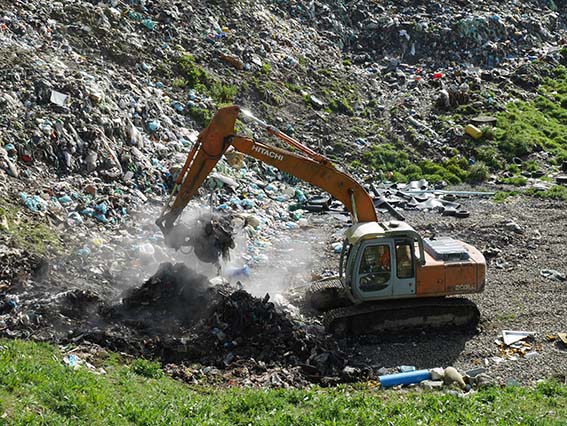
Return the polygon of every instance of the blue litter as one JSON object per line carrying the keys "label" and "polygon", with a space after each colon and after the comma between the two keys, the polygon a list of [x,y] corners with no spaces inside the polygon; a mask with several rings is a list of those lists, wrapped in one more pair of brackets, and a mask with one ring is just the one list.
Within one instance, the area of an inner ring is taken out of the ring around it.
{"label": "blue litter", "polygon": [[73,201],[71,197],[67,195],[65,195],[58,198],[59,203],[60,203],[64,205],[72,203]]}
{"label": "blue litter", "polygon": [[147,123],[148,130],[151,132],[155,132],[160,129],[161,125],[159,121],[157,120],[152,120]]}
{"label": "blue litter", "polygon": [[150,19],[145,19],[141,21],[143,22],[142,23],[146,28],[150,30],[154,30],[156,26],[156,23]]}
{"label": "blue litter", "polygon": [[31,196],[23,192],[19,194],[19,195],[22,200],[27,208],[31,211],[35,213],[46,211],[48,208],[47,202],[37,195]]}
{"label": "blue litter", "polygon": [[95,215],[95,210],[92,208],[89,207],[84,209],[81,212],[82,215],[92,217]]}
{"label": "blue litter", "polygon": [[295,198],[301,203],[303,203],[307,201],[307,198],[302,190],[298,189],[295,189]]}
{"label": "blue litter", "polygon": [[78,359],[79,360],[77,356],[73,354],[66,356],[63,359],[64,363],[71,367],[75,367],[78,363]]}
{"label": "blue litter", "polygon": [[96,219],[100,222],[105,224],[108,223],[108,220],[104,214],[100,213],[96,214],[94,216],[95,220]]}
{"label": "blue litter", "polygon": [[255,204],[253,200],[247,199],[243,199],[245,200],[241,200],[241,205],[245,208],[253,208]]}
{"label": "blue litter", "polygon": [[226,269],[226,276],[230,278],[247,277],[251,276],[250,275],[250,270],[248,265],[244,265],[244,266],[240,268],[230,267]]}
{"label": "blue litter", "polygon": [[91,250],[86,246],[85,246],[77,251],[77,255],[81,256],[82,257],[86,257],[90,255],[91,254]]}
{"label": "blue litter", "polygon": [[71,212],[70,212],[67,217],[69,222],[74,225],[83,223],[83,220],[79,213],[75,211]]}
{"label": "blue litter", "polygon": [[418,383],[422,381],[431,379],[431,375],[429,370],[420,370],[414,371],[381,376],[379,378],[381,384],[383,388],[393,387],[399,385],[406,385],[411,384]]}
{"label": "blue litter", "polygon": [[108,212],[108,206],[105,201],[95,206],[95,210],[100,213],[104,215],[105,214]]}

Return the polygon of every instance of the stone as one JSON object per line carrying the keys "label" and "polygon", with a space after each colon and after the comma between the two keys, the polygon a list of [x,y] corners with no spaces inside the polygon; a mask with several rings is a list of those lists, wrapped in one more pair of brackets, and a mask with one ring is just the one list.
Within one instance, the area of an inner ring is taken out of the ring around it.
{"label": "stone", "polygon": [[466,383],[465,383],[461,374],[453,367],[447,367],[444,371],[444,383],[450,385],[448,384],[457,383],[462,390],[466,387]]}
{"label": "stone", "polygon": [[442,389],[444,384],[443,381],[437,380],[425,380],[419,383],[420,387],[427,390],[437,390]]}

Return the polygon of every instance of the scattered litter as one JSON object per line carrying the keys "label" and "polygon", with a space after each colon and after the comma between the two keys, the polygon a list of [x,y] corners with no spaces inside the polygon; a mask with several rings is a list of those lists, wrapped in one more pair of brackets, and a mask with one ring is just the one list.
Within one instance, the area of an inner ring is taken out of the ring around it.
{"label": "scattered litter", "polygon": [[507,330],[502,330],[502,336],[504,344],[509,346],[515,343],[528,338],[529,337],[535,335],[536,332]]}
{"label": "scattered litter", "polygon": [[68,98],[68,95],[52,90],[51,92],[51,96],[50,101],[54,104],[58,106],[63,107],[65,106]]}
{"label": "scattered litter", "polygon": [[454,383],[458,384],[461,389],[465,389],[466,385],[461,374],[453,367],[447,367],[444,371],[444,380],[445,384],[450,384]]}
{"label": "scattered litter", "polygon": [[380,382],[383,388],[387,388],[400,385],[406,385],[413,384],[421,382],[425,380],[431,380],[431,375],[429,370],[419,370],[402,373],[393,374],[387,375],[383,375],[379,377]]}
{"label": "scattered litter", "polygon": [[540,275],[545,278],[550,279],[556,281],[563,282],[567,281],[567,275],[556,270],[550,269],[544,269],[540,271]]}
{"label": "scattered litter", "polygon": [[416,371],[416,367],[415,366],[411,366],[403,365],[399,367],[399,371],[403,373],[409,372]]}
{"label": "scattered litter", "polygon": [[63,361],[65,364],[69,366],[69,367],[76,368],[79,366],[79,359],[76,355],[72,354],[64,356]]}

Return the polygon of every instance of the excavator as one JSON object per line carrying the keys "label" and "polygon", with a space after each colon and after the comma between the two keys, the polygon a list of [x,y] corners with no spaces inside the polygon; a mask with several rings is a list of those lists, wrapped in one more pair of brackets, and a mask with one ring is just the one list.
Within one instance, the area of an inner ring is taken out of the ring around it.
{"label": "excavator", "polygon": [[338,276],[312,283],[304,295],[311,307],[323,312],[325,326],[330,332],[344,336],[398,331],[405,329],[440,327],[474,328],[479,320],[480,314],[475,304],[465,298],[456,296],[483,292],[485,285],[486,263],[482,253],[473,246],[451,238],[425,239],[407,223],[399,221],[379,222],[373,199],[363,186],[348,174],[336,168],[329,159],[272,126],[242,110],[260,124],[269,134],[278,138],[291,148],[284,149],[235,134],[234,126],[241,110],[239,106],[234,105],[219,109],[208,125],[200,134],[177,178],[171,196],[156,223],[162,231],[167,244],[176,248],[196,244],[180,224],[175,223],[188,203],[225,153],[232,149],[263,162],[321,189],[342,203],[351,216],[353,224],[346,230],[340,259]]}

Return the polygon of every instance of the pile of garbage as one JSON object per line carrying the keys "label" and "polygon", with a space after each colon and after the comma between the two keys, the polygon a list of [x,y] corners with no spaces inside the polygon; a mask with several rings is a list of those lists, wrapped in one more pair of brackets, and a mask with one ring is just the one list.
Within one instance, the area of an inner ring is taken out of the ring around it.
{"label": "pile of garbage", "polygon": [[[225,285],[214,286],[202,275],[196,273],[182,264],[161,264],[157,273],[140,287],[129,291],[121,303],[106,310],[102,315],[111,323],[106,333],[109,337],[117,333],[123,338],[127,336],[129,341],[138,341],[145,346],[143,355],[159,356],[165,362],[196,362],[221,368],[229,368],[234,362],[253,359],[268,365],[293,366],[306,365],[310,373],[319,377],[333,372],[337,375],[342,369],[344,360],[338,355],[336,343],[318,330],[298,323],[284,313],[277,310],[267,294],[262,300],[252,296],[244,290]],[[323,371],[319,371],[314,360],[322,353],[333,353],[334,364],[327,362]],[[161,342],[167,342],[167,347],[162,347]]]}
{"label": "pile of garbage", "polygon": [[155,274],[141,286],[126,291],[120,303],[110,304],[93,292],[77,290],[63,292],[51,297],[37,294],[35,298],[23,297],[2,301],[2,335],[77,344],[89,343],[132,355],[159,359],[165,363],[174,363],[179,366],[197,364],[231,371],[244,365],[252,365],[263,373],[275,368],[295,368],[295,383],[352,381],[370,373],[361,369],[350,369],[347,376],[343,372],[348,360],[338,348],[336,341],[320,327],[299,322],[270,301],[269,294],[262,299],[254,297],[245,291],[229,284],[214,285],[204,276],[181,264],[163,263]]}
{"label": "pile of garbage", "polygon": [[116,322],[133,321],[144,324],[143,328],[147,329],[156,334],[167,333],[180,327],[188,327],[207,315],[207,306],[212,296],[209,292],[211,285],[207,277],[188,268],[183,264],[163,263],[159,268],[157,272],[141,286],[128,290],[119,305],[111,307],[104,315]]}

